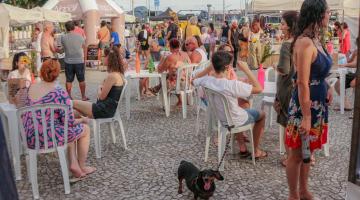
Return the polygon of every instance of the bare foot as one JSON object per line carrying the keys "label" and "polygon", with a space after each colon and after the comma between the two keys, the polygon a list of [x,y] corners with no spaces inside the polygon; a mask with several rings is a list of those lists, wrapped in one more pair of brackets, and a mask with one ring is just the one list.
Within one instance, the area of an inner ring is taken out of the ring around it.
{"label": "bare foot", "polygon": [[75,165],[71,165],[69,170],[70,170],[73,176],[77,178],[80,178],[86,176],[86,173],[83,172],[81,168],[80,170],[80,167]]}
{"label": "bare foot", "polygon": [[305,192],[300,191],[299,194],[300,192],[300,200],[313,200],[314,198],[312,194],[308,191],[303,191]]}
{"label": "bare foot", "polygon": [[87,166],[85,167],[84,167],[81,169],[82,171],[83,172],[87,175],[94,173],[96,170],[96,168]]}

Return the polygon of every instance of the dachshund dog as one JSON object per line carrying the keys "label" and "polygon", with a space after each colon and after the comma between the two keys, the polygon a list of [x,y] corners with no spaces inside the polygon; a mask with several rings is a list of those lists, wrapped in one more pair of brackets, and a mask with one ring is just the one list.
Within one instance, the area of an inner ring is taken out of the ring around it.
{"label": "dachshund dog", "polygon": [[180,195],[183,191],[183,189],[182,182],[184,178],[188,189],[192,191],[194,195],[194,199],[197,200],[199,197],[206,200],[213,196],[216,187],[215,186],[214,179],[220,180],[224,180],[223,176],[221,175],[219,171],[215,171],[210,169],[206,169],[201,171],[195,166],[191,163],[186,161],[181,161],[180,165],[178,169],[178,175],[179,185],[178,192]]}

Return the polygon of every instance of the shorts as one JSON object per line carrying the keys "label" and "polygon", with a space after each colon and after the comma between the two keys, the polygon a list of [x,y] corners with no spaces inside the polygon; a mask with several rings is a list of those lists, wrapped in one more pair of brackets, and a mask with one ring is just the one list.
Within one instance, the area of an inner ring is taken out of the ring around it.
{"label": "shorts", "polygon": [[351,85],[350,85],[352,81],[356,78],[356,74],[354,73],[348,73],[347,75],[346,73],[345,86],[346,89],[351,87]]}
{"label": "shorts", "polygon": [[140,49],[143,51],[145,51],[149,50],[150,46],[148,45],[140,45]]}
{"label": "shorts", "polygon": [[260,112],[258,110],[252,109],[245,109],[245,111],[246,111],[248,115],[248,119],[247,120],[243,125],[243,126],[246,125],[255,123],[259,121],[260,119]]}
{"label": "shorts", "polygon": [[68,83],[72,83],[74,80],[75,74],[79,83],[85,81],[85,67],[84,63],[75,64],[71,64],[65,63],[65,70],[66,82]]}
{"label": "shorts", "polygon": [[110,48],[110,43],[108,42],[100,42],[99,44],[99,48],[103,50],[107,48]]}

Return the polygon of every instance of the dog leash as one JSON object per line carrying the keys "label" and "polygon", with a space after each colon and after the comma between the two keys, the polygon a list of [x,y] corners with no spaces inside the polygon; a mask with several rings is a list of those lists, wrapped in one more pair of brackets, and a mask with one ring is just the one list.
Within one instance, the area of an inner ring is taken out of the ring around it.
{"label": "dog leash", "polygon": [[[221,159],[216,169],[216,171],[218,171],[223,162],[226,155],[228,151],[228,150],[230,147],[231,136],[229,137],[228,138],[228,139],[226,143],[225,149]],[[230,134],[231,134],[231,129],[234,128],[234,124],[233,126],[227,126],[227,128]]]}

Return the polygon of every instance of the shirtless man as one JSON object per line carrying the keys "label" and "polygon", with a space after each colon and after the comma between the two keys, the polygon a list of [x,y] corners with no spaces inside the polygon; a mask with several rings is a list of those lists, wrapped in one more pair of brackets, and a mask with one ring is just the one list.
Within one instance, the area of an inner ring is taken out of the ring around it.
{"label": "shirtless man", "polygon": [[185,43],[186,50],[188,51],[191,62],[192,63],[199,63],[207,61],[207,57],[206,53],[203,49],[199,47],[198,43],[195,37],[191,37],[187,39]]}
{"label": "shirtless man", "polygon": [[50,22],[45,22],[44,25],[44,31],[42,35],[41,42],[41,57],[42,61],[46,60],[50,58],[54,58],[54,56],[57,50],[55,42],[53,35],[54,27],[52,23]]}
{"label": "shirtless man", "polygon": [[[164,72],[168,72],[167,83],[168,81],[168,88],[171,90],[175,88],[176,86],[177,72],[177,68],[181,66],[182,63],[189,63],[190,59],[187,53],[180,50],[180,43],[178,39],[174,38],[169,41],[169,45],[171,54],[169,55],[165,58],[161,60],[159,65],[158,68],[158,72],[160,73]],[[151,89],[150,90],[155,93],[156,93],[161,90],[161,85],[158,85]],[[180,96],[178,96],[178,101],[177,106],[181,106],[182,102]]]}

